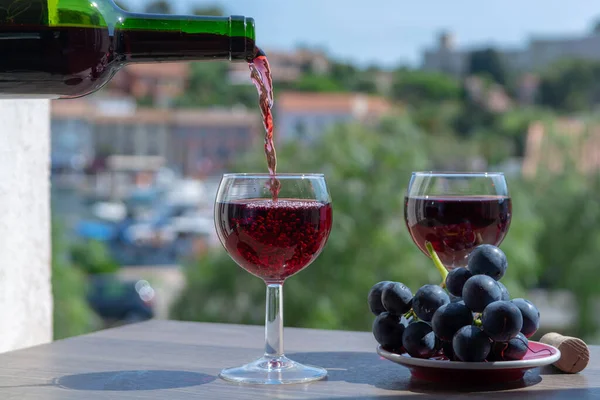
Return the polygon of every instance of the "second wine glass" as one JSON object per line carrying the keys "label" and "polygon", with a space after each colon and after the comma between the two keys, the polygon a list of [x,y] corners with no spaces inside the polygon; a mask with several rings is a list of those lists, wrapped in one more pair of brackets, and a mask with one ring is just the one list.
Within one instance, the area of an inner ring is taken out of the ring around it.
{"label": "second wine glass", "polygon": [[483,244],[500,245],[508,232],[512,215],[512,204],[504,174],[500,173],[438,172],[414,172],[411,177],[405,200],[405,221],[413,241],[426,255],[430,255],[426,244],[431,244],[441,261],[448,270],[466,266],[468,255],[474,247]]}

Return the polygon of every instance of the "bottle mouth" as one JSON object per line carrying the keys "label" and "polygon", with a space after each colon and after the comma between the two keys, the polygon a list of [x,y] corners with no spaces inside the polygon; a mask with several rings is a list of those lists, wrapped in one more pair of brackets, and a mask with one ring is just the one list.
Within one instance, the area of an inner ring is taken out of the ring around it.
{"label": "bottle mouth", "polygon": [[230,16],[230,57],[231,61],[245,61],[249,62],[254,59],[257,52],[255,42],[255,23],[253,18],[241,16]]}

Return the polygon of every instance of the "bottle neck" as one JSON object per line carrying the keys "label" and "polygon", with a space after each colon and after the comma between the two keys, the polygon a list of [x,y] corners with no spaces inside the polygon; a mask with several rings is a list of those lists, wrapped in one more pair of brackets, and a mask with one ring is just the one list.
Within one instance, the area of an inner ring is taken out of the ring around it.
{"label": "bottle neck", "polygon": [[194,61],[211,60],[249,61],[253,59],[255,54],[255,32],[253,19],[239,16],[223,17],[195,16],[184,16],[148,14],[124,13],[115,29],[115,35],[118,46],[118,51],[127,63],[154,62]]}

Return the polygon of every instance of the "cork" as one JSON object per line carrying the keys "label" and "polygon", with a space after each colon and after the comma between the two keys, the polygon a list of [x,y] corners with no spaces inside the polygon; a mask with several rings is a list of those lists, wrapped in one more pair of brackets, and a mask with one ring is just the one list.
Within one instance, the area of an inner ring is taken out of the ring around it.
{"label": "cork", "polygon": [[556,362],[553,365],[563,372],[568,373],[577,373],[585,369],[589,362],[589,350],[585,342],[581,339],[568,336],[564,336],[554,332],[544,335],[540,340],[541,343],[553,346],[559,349],[561,353],[560,359]]}

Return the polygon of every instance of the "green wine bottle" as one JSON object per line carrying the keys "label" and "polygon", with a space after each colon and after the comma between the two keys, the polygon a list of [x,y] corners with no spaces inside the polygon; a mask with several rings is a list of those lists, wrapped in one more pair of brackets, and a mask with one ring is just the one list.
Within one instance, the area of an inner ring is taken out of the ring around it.
{"label": "green wine bottle", "polygon": [[240,16],[221,17],[203,16],[186,16],[130,13],[122,10],[110,0],[0,0],[0,98],[76,98],[95,92],[108,82],[120,68],[130,63],[216,60],[251,61],[257,52],[255,45],[254,19]]}

